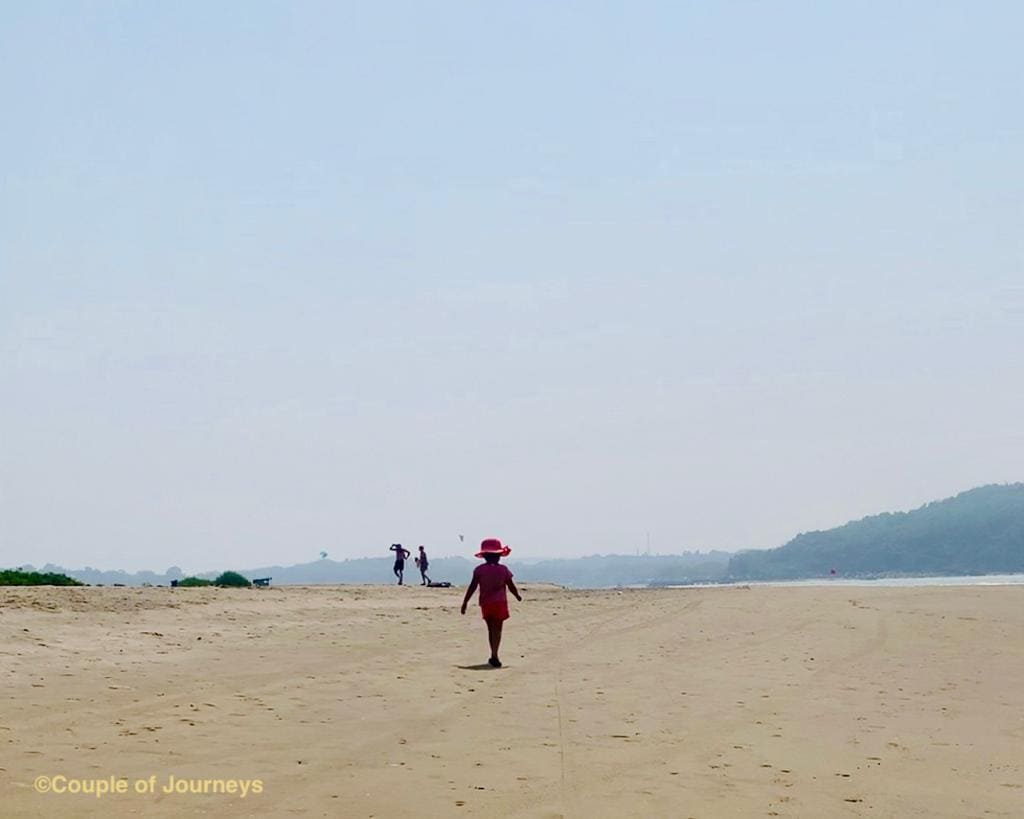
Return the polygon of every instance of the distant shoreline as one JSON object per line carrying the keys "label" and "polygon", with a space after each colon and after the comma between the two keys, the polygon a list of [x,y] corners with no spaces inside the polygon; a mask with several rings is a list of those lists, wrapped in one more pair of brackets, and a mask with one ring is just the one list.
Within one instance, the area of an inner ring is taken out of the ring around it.
{"label": "distant shoreline", "polygon": [[975,586],[1003,586],[1024,585],[1024,573],[1017,574],[901,576],[897,577],[892,576],[868,578],[840,577],[831,578],[827,577],[780,580],[742,580],[714,582],[666,584],[652,584],[644,588],[697,588],[718,587],[731,588],[747,586],[815,587],[839,586],[892,587]]}

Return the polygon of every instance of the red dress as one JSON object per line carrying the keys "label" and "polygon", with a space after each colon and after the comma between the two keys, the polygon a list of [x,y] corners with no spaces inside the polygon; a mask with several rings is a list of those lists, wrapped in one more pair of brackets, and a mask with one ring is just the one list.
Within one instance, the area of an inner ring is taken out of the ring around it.
{"label": "red dress", "polygon": [[513,577],[512,573],[506,566],[496,563],[484,563],[474,568],[473,579],[477,582],[479,589],[479,602],[483,619],[503,621],[509,617],[506,587],[508,583]]}

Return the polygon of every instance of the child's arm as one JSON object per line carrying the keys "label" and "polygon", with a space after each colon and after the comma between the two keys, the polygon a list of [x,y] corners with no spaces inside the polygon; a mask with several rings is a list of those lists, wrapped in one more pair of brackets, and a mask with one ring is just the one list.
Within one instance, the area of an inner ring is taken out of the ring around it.
{"label": "child's arm", "polygon": [[461,611],[462,615],[466,613],[468,603],[477,588],[478,584],[476,577],[473,578],[467,590],[462,604]]}
{"label": "child's arm", "polygon": [[522,598],[512,578],[510,577],[507,582],[507,587],[518,601],[522,602]]}

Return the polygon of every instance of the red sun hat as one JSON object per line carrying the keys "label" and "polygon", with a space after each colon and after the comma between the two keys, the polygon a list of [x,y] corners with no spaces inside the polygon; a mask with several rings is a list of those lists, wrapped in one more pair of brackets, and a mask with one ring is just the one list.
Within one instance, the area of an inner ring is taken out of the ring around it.
{"label": "red sun hat", "polygon": [[496,554],[502,557],[509,555],[511,551],[510,547],[503,545],[499,539],[495,538],[489,538],[482,541],[480,547],[480,551],[475,554],[476,557],[480,558],[487,554]]}

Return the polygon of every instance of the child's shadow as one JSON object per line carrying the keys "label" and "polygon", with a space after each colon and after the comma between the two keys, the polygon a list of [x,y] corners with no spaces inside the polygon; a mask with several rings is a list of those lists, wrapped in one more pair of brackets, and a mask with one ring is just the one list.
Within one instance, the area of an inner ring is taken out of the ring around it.
{"label": "child's shadow", "polygon": [[492,666],[488,663],[480,663],[482,664],[470,665],[456,665],[455,667],[462,670],[472,670],[476,671],[483,670],[489,671],[496,670],[501,670]]}

